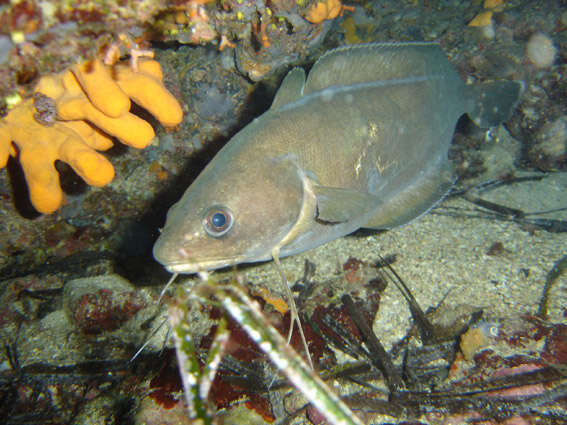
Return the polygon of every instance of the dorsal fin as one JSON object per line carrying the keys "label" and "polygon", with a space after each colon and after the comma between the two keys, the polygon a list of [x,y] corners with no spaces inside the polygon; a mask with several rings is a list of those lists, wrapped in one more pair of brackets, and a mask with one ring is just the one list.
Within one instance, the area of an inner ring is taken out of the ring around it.
{"label": "dorsal fin", "polygon": [[279,109],[287,104],[291,103],[300,99],[303,95],[303,91],[306,79],[305,72],[302,68],[296,67],[290,70],[280,85],[270,109],[273,110]]}
{"label": "dorsal fin", "polygon": [[323,55],[314,65],[309,73],[303,94],[307,95],[334,86],[347,86],[352,84],[391,80],[409,79],[429,76],[454,74],[454,77],[459,78],[457,73],[448,65],[446,55],[441,49],[438,43],[420,42],[412,43],[375,43],[347,46],[333,50]]}

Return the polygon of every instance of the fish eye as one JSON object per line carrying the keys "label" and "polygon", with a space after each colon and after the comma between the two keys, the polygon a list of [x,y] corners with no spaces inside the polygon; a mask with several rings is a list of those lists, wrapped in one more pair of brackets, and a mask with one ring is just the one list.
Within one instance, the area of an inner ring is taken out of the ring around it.
{"label": "fish eye", "polygon": [[226,234],[231,228],[234,221],[233,215],[228,208],[220,206],[213,206],[206,210],[203,217],[203,226],[208,235],[218,238]]}

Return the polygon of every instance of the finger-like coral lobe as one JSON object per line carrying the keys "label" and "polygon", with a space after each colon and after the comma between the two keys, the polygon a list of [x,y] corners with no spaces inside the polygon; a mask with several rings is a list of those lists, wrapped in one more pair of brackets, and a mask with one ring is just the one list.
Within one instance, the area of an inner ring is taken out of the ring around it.
{"label": "finger-like coral lobe", "polygon": [[111,137],[115,137],[125,144],[138,148],[144,148],[152,141],[155,135],[153,128],[148,122],[129,112],[131,100],[150,112],[165,126],[175,126],[182,121],[182,109],[177,101],[162,83],[163,76],[159,63],[152,60],[140,60],[136,71],[127,64],[105,65],[98,60],[92,60],[72,67],[60,74],[43,76],[36,87],[34,99],[25,100],[15,107],[0,122],[0,169],[5,166],[10,155],[19,157],[29,189],[32,204],[41,213],[52,213],[63,203],[63,193],[60,186],[58,173],[54,164],[57,159],[66,162],[87,184],[100,187],[109,183],[114,178],[114,169],[110,162],[97,151],[104,151],[113,146]]}

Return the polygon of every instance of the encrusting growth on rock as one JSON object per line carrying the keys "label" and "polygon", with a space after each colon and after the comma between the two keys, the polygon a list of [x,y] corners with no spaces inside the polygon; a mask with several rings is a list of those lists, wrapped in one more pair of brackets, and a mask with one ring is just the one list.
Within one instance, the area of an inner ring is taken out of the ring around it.
{"label": "encrusting growth on rock", "polygon": [[354,7],[350,6],[346,6],[342,4],[340,0],[320,0],[310,8],[305,18],[309,22],[314,24],[318,24],[326,20],[330,20],[335,19],[338,15],[342,16],[345,10],[350,11],[355,11]]}
{"label": "encrusting growth on rock", "polygon": [[155,132],[149,123],[130,112],[131,100],[147,110],[166,127],[176,126],[182,119],[182,110],[178,102],[162,83],[163,77],[159,63],[153,60],[143,59],[138,61],[138,69],[134,70],[128,64],[106,65],[97,59],[78,64],[59,74],[42,77],[35,89],[34,98],[23,101],[9,112],[0,122],[0,168],[5,167],[9,156],[19,157],[29,189],[32,204],[41,213],[52,213],[63,203],[63,195],[59,182],[59,176],[54,164],[57,159],[67,163],[90,185],[99,187],[108,184],[114,178],[114,169],[108,160],[96,151],[104,151],[113,146],[111,137],[115,137],[124,144],[137,148],[144,148],[153,140]]}

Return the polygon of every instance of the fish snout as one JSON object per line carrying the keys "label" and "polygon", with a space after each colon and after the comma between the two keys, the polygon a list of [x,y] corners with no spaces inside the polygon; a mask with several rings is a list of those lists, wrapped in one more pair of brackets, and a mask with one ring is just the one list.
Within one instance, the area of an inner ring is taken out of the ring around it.
{"label": "fish snout", "polygon": [[173,244],[162,236],[160,236],[153,247],[153,255],[155,259],[167,269],[170,270],[170,267],[181,262],[186,263],[191,253],[184,247],[180,247],[176,244]]}

